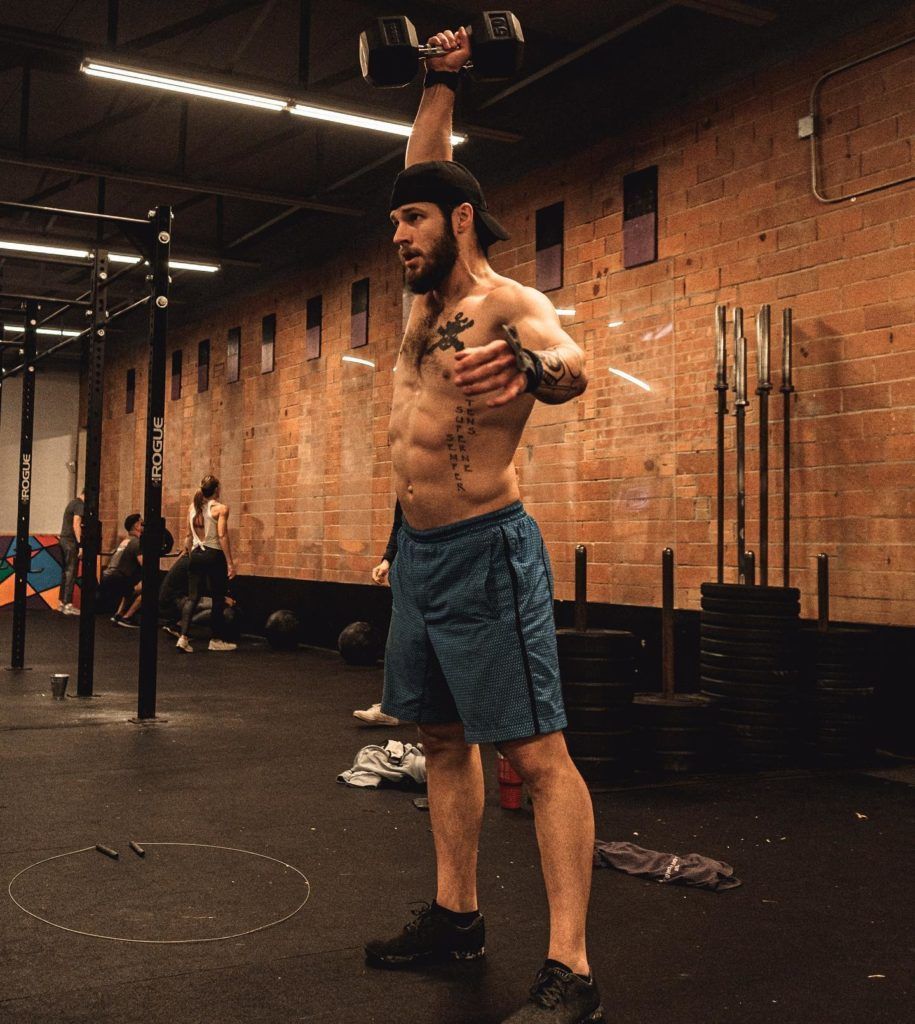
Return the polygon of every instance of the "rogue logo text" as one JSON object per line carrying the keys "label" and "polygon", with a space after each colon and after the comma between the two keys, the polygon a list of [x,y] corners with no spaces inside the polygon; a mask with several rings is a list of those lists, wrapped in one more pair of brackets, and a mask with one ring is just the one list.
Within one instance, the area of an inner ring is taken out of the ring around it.
{"label": "rogue logo text", "polygon": [[23,503],[28,503],[30,499],[30,472],[31,454],[22,453],[21,476],[20,501]]}
{"label": "rogue logo text", "polygon": [[153,421],[152,440],[152,468],[151,481],[154,486],[161,486],[162,478],[163,451],[164,439],[164,417],[154,417]]}

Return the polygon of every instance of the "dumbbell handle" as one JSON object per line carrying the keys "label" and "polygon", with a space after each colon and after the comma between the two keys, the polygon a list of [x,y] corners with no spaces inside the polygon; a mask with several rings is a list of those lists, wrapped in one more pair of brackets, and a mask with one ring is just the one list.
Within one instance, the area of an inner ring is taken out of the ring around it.
{"label": "dumbbell handle", "polygon": [[[419,58],[425,60],[425,59],[444,56],[452,51],[447,51],[440,47],[426,45],[418,45],[417,50]],[[473,63],[469,61],[462,65],[463,68],[473,68]]]}

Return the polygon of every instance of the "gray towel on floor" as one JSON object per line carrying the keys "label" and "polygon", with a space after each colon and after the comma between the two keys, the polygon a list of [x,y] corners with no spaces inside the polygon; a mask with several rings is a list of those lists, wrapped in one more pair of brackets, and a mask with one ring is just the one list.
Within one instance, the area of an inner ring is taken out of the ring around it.
{"label": "gray towel on floor", "polygon": [[672,883],[723,891],[743,884],[733,874],[734,869],[729,864],[695,853],[682,856],[645,849],[628,842],[608,842],[596,841],[594,851],[593,868],[612,867],[629,874],[647,876],[663,883]]}
{"label": "gray towel on floor", "polygon": [[410,782],[421,785],[426,780],[425,757],[422,750],[422,746],[390,740],[383,747],[376,745],[367,745],[358,751],[353,767],[337,775],[337,781],[348,786],[359,788],[377,788],[383,780],[392,783]]}

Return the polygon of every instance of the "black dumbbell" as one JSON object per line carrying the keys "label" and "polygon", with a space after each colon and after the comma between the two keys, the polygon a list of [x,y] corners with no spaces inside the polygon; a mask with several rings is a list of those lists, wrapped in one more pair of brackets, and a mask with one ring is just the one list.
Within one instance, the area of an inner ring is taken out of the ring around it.
{"label": "black dumbbell", "polygon": [[[410,19],[404,16],[379,17],[359,36],[359,56],[362,75],[369,84],[382,88],[406,87],[416,75],[420,60],[444,55],[445,51],[437,47],[419,44],[415,28]],[[481,81],[494,81],[509,78],[520,69],[523,57],[524,39],[520,24],[516,16],[510,11],[488,11],[482,13],[470,26],[473,62],[464,66],[472,68],[474,77]]]}

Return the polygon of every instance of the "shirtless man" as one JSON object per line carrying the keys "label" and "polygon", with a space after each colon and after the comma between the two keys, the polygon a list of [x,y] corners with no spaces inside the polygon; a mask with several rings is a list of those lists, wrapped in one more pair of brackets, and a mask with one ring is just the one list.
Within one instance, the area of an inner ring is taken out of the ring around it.
{"label": "shirtless man", "polygon": [[367,962],[384,968],[483,956],[484,928],[477,901],[475,863],[485,797],[479,743],[494,743],[522,777],[531,796],[550,914],[549,956],[535,979],[529,1001],[506,1021],[512,1024],[581,1024],[605,1020],[586,955],[585,926],[591,879],[594,829],[590,794],[567,752],[562,730],[566,724],[558,672],[549,561],[538,528],[521,506],[513,457],[534,402],[565,403],[586,388],[583,352],[562,329],[553,305],[541,294],[495,273],[485,255],[490,242],[508,235],[488,211],[476,179],[453,158],[449,139],[458,71],[471,55],[467,33],[445,31],[428,40],[449,52],[428,62],[425,87],[406,154],[406,167],[394,184],[391,218],[407,285],[416,295],[398,359],[390,424],[391,452],[396,491],[404,512],[397,557],[390,571],[394,611],[387,645],[383,713],[418,723],[427,760],[428,792],[437,868],[437,895],[397,937],[366,944]]}

